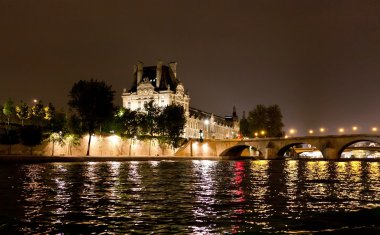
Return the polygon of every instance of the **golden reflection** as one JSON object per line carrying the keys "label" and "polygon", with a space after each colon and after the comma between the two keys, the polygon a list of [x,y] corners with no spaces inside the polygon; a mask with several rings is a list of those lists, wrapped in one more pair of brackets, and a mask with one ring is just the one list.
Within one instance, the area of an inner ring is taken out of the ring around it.
{"label": "golden reflection", "polygon": [[[251,172],[250,183],[255,186],[250,193],[249,197],[254,198],[255,202],[256,200],[255,206],[255,210],[258,214],[261,220],[265,218],[272,216],[271,205],[266,202],[267,199],[270,193],[269,188],[269,160],[256,160],[251,162],[250,166]],[[255,224],[260,226],[267,227],[269,223],[256,221]]]}
{"label": "golden reflection", "polygon": [[[364,186],[362,180],[361,181],[363,171],[362,166],[360,161],[352,161],[348,162],[340,162],[336,163],[336,179],[340,182],[337,185],[338,189],[335,192],[335,196],[339,199],[348,201],[350,207],[353,208],[359,205],[362,197],[362,191],[364,190]],[[339,205],[343,208],[348,206],[344,204]]]}
{"label": "golden reflection", "polygon": [[[129,165],[129,171],[128,173],[129,177],[128,177],[134,185],[135,186],[131,189],[134,191],[140,191],[142,190],[141,185],[142,181],[141,180],[141,176],[139,170],[140,161],[131,161]],[[135,194],[133,195],[135,198],[139,198],[140,196],[139,194]]]}
{"label": "golden reflection", "polygon": [[[215,205],[215,196],[216,192],[215,179],[213,178],[214,174],[213,172],[217,162],[209,160],[193,160],[192,162],[193,168],[192,166],[193,175],[197,177],[195,183],[193,184],[195,188],[193,189],[196,193],[195,197],[195,201],[198,203],[193,207],[192,211],[195,219],[206,218],[212,218],[214,215],[214,209],[210,205]],[[204,234],[211,232],[207,226],[193,226],[193,234]]]}
{"label": "golden reflection", "polygon": [[360,177],[360,172],[362,171],[361,162],[357,161],[351,161],[350,160],[349,165],[351,169],[351,172],[356,176],[358,176],[359,175]]}
{"label": "golden reflection", "polygon": [[285,196],[288,198],[287,201],[286,205],[287,211],[292,213],[296,211],[298,207],[296,199],[297,199],[297,185],[299,180],[298,177],[298,167],[299,161],[297,160],[289,160],[285,162],[284,172],[285,170],[285,177],[286,183],[285,181],[286,188],[286,192]]}
{"label": "golden reflection", "polygon": [[[330,184],[329,180],[331,175],[328,169],[328,161],[311,161],[306,163],[305,174],[305,192],[307,196],[315,200],[321,200],[325,198],[329,197],[331,190],[328,189]],[[306,207],[312,210],[324,211],[328,209],[320,204],[306,203]]]}
{"label": "golden reflection", "polygon": [[328,166],[328,162],[326,161],[310,161],[306,163],[306,178],[307,180],[320,179],[325,179],[329,177]]}
{"label": "golden reflection", "polygon": [[254,160],[256,161],[251,161],[251,163],[250,167],[252,171],[251,182],[258,185],[258,186],[255,190],[251,192],[251,194],[261,200],[265,199],[266,196],[268,192],[268,187],[269,171],[268,173],[269,165],[269,161],[267,160]]}
{"label": "golden reflection", "polygon": [[369,162],[368,165],[369,190],[376,192],[377,197],[375,198],[380,198],[380,181],[379,183],[380,175],[380,168],[379,170],[380,165],[379,162]]}
{"label": "golden reflection", "polygon": [[[59,206],[55,209],[54,213],[58,215],[66,214],[68,213],[67,209],[68,205],[67,203],[71,200],[71,193],[69,192],[67,179],[65,179],[66,172],[68,171],[65,164],[58,163],[53,165],[56,167],[52,170],[54,170],[54,176],[55,176],[54,180],[56,184],[56,193],[55,200],[59,202]],[[59,218],[56,222],[58,223],[60,222]]]}

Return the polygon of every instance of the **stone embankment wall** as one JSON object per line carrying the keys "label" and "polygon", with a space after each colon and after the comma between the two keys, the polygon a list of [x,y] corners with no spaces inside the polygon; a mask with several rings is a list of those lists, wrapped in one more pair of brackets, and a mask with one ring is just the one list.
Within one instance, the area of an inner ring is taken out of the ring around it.
{"label": "stone embankment wall", "polygon": [[[144,141],[131,139],[124,140],[117,136],[109,136],[105,137],[99,136],[92,136],[91,142],[90,155],[93,156],[162,156],[173,156],[176,150],[169,147],[160,146],[157,141]],[[68,146],[67,144],[62,146],[56,143],[54,146],[54,156],[82,156],[86,155],[88,139],[88,135],[80,139],[80,146]],[[42,144],[33,148],[33,155],[37,155],[48,156],[52,155],[53,149],[53,144],[45,140]],[[30,147],[19,144],[11,146],[11,155],[30,155]],[[9,147],[8,145],[0,145],[0,155],[7,155]]]}

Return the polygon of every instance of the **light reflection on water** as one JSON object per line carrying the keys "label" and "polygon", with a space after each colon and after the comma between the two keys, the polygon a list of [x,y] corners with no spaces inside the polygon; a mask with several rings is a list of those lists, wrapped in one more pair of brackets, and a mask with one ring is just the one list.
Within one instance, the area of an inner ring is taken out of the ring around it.
{"label": "light reflection on water", "polygon": [[0,233],[87,233],[147,233],[151,232],[164,234],[173,233],[198,234],[248,232],[272,232],[291,233],[303,231],[323,231],[327,229],[357,228],[378,229],[380,225],[380,162],[351,161],[347,162],[292,160],[282,161],[225,161],[195,160],[193,161],[140,161],[95,163],[61,163],[0,166],[1,177],[0,182]]}

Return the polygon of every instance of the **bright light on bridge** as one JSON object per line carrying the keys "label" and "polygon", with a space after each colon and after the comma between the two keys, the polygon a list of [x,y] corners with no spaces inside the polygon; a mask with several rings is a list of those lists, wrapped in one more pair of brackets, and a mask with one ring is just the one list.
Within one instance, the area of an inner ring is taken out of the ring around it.
{"label": "bright light on bridge", "polygon": [[325,131],[325,127],[324,129],[323,127],[318,130],[322,133],[326,132]]}
{"label": "bright light on bridge", "polygon": [[309,134],[313,134],[314,132],[314,130],[309,130],[309,132],[308,130]]}
{"label": "bright light on bridge", "polygon": [[338,132],[339,130],[339,133],[343,133],[345,131],[344,128],[339,128]]}
{"label": "bright light on bridge", "polygon": [[376,127],[372,127],[371,131],[372,129],[372,132],[377,132],[378,130],[378,128]]}

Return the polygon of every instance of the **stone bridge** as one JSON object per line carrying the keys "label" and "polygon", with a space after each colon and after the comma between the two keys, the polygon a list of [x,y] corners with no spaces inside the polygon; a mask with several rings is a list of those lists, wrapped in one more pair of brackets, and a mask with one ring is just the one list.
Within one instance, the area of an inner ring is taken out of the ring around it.
{"label": "stone bridge", "polygon": [[355,143],[363,141],[368,141],[376,143],[380,143],[380,135],[362,134],[357,134],[355,135],[339,135],[317,136],[294,137],[286,138],[265,138],[225,140],[205,140],[201,142],[195,139],[191,139],[188,143],[181,147],[174,155],[178,156],[240,156],[248,147],[259,152],[259,158],[266,159],[274,159],[283,157],[285,152],[291,147],[300,144],[308,144],[314,147],[322,153],[325,159],[339,159],[344,149]]}

